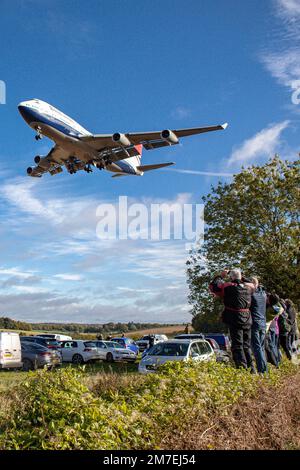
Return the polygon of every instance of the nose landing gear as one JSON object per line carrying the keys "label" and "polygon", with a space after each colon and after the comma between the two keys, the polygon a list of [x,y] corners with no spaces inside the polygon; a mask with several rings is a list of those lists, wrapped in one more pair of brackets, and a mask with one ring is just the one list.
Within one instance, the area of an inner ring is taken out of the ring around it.
{"label": "nose landing gear", "polygon": [[37,134],[35,136],[35,140],[37,140],[37,141],[42,139],[41,128],[39,127],[36,128]]}

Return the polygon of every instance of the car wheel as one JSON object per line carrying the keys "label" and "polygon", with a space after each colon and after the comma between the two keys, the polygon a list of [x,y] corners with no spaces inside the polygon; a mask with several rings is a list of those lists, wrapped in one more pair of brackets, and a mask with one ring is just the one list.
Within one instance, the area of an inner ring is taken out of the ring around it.
{"label": "car wheel", "polygon": [[24,360],[23,358],[23,365],[22,370],[25,371],[34,370],[34,366],[33,362],[29,359],[25,358]]}
{"label": "car wheel", "polygon": [[106,357],[106,361],[109,362],[114,362],[114,359],[112,353],[109,352]]}
{"label": "car wheel", "polygon": [[84,361],[83,357],[79,354],[75,354],[72,358],[72,363],[75,364],[83,364],[84,362]]}

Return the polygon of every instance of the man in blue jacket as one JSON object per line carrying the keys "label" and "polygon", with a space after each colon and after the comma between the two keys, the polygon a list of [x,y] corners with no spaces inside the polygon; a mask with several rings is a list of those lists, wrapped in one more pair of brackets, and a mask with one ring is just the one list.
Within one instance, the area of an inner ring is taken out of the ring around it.
{"label": "man in blue jacket", "polygon": [[266,327],[266,311],[267,295],[263,288],[260,286],[257,278],[252,278],[252,282],[255,288],[253,294],[252,292],[250,309],[252,320],[251,342],[252,348],[256,363],[258,373],[263,373],[267,372],[267,363],[265,349]]}

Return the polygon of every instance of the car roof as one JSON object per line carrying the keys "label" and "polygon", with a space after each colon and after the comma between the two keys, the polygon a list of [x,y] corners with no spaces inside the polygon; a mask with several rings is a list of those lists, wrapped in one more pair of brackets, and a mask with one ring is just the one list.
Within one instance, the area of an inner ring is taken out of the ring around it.
{"label": "car roof", "polygon": [[162,344],[176,343],[180,344],[185,343],[189,343],[197,341],[207,342],[206,341],[204,338],[187,338],[183,339],[175,338],[174,339],[170,339],[166,341],[157,344],[163,345]]}

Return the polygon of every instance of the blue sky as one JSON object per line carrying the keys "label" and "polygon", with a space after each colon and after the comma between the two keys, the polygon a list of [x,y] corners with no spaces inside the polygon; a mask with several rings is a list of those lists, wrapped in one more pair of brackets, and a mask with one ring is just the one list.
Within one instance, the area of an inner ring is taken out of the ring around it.
{"label": "blue sky", "polygon": [[[2,0],[0,20],[0,80],[5,81],[7,89],[6,105],[0,105],[0,240],[1,244],[0,283],[1,314],[30,321],[77,321],[81,322],[134,321],[184,322],[190,319],[185,280],[185,263],[187,256],[184,241],[103,241],[96,237],[96,207],[102,203],[117,204],[118,197],[125,195],[133,202],[200,203],[203,195],[220,180],[231,181],[220,174],[237,172],[244,165],[264,162],[276,152],[293,159],[298,152],[299,108],[291,99],[295,82],[300,79],[300,0],[241,1],[237,0],[188,0],[184,2],[177,0],[123,0],[90,0],[84,3],[74,0]],[[182,139],[182,145],[143,153],[143,163],[176,161],[174,168],[149,173],[142,178],[120,178],[112,180],[109,173],[47,175],[39,180],[29,179],[24,173],[36,154],[46,154],[53,144],[46,139],[36,142],[32,131],[18,114],[17,103],[30,98],[38,98],[51,103],[95,133],[158,130],[229,122],[228,130]],[[208,176],[200,172],[216,173],[221,176]]]}

